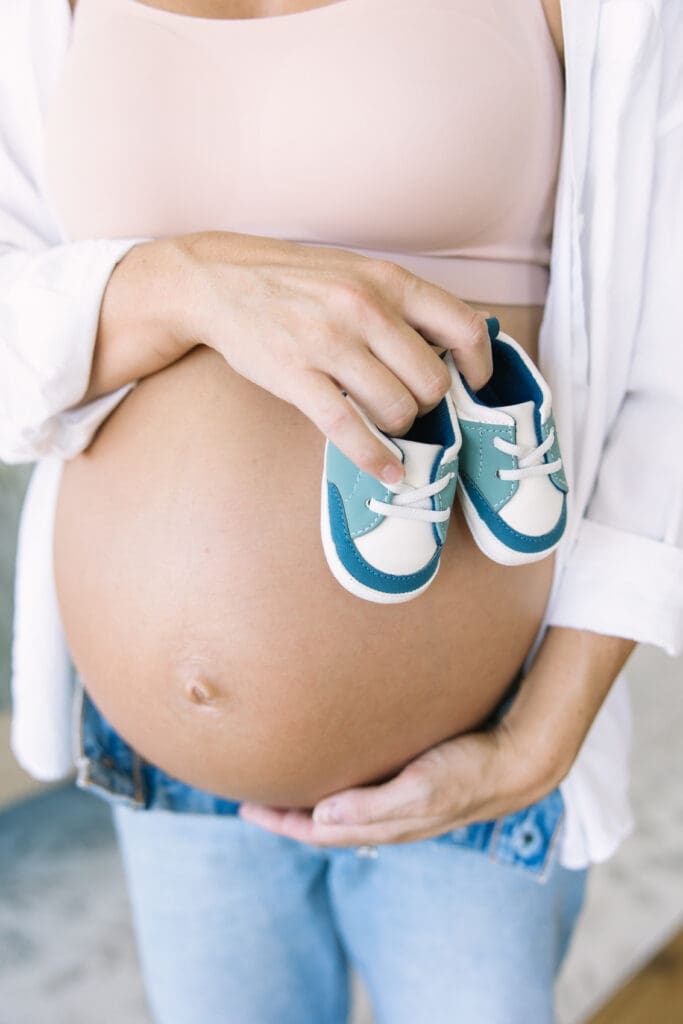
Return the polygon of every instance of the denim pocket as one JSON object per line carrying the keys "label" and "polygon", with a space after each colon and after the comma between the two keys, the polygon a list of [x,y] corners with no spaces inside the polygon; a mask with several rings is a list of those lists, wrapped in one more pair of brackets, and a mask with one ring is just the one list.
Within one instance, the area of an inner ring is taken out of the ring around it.
{"label": "denim pocket", "polygon": [[142,768],[147,807],[157,809],[190,814],[236,815],[239,805],[238,801],[225,798],[189,785],[166,773],[158,767],[143,761]]}
{"label": "denim pocket", "polygon": [[545,880],[562,831],[565,809],[564,800],[558,787],[544,798],[530,806],[497,819],[472,823],[446,833],[438,838],[443,842],[450,843],[484,853],[497,862],[517,868],[541,881]]}
{"label": "denim pocket", "polygon": [[90,791],[112,803],[121,803],[135,807],[145,807],[145,801],[142,776],[142,762],[140,756],[119,735],[109,724],[99,711],[85,689],[80,678],[76,674],[73,705],[75,750],[75,761],[77,770],[76,785],[81,789]]}

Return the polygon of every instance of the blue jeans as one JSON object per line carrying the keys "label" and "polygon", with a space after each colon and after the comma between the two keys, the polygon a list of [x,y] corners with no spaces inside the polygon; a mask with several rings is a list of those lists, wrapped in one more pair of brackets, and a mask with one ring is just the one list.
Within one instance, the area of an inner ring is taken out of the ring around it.
{"label": "blue jeans", "polygon": [[473,824],[430,839],[371,847],[320,847],[271,834],[236,815],[238,803],[189,787],[146,761],[107,723],[77,678],[78,786],[110,801],[126,877],[141,968],[150,1009],[156,1024],[346,1024],[349,1007],[349,969],[354,966],[367,988],[378,1024],[552,1024],[554,982],[582,905],[587,872],[564,869],[557,860],[565,807],[558,789],[527,809],[496,820]]}

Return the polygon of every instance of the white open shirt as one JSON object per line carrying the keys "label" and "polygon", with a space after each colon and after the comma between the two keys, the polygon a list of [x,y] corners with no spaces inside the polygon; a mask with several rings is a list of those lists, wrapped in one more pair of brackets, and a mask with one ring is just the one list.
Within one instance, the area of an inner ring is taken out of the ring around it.
{"label": "white open shirt", "polygon": [[[553,391],[556,418],[570,488],[568,526],[558,552],[552,595],[528,665],[548,623],[652,642],[672,655],[683,650],[683,343],[675,306],[683,286],[683,5],[682,0],[567,0],[563,4],[566,75],[564,135],[555,213],[550,284],[540,338],[539,363]],[[35,778],[65,779],[75,768],[71,712],[73,674],[56,603],[51,548],[55,502],[63,462],[84,450],[105,418],[137,382],[76,408],[87,388],[102,294],[114,266],[141,237],[70,241],[49,198],[42,159],[42,117],[70,41],[71,15],[67,0],[3,0],[0,9],[0,459],[9,463],[36,462],[22,512],[18,543],[12,671],[13,709],[11,747],[20,764]],[[562,788],[567,812],[560,859],[575,868],[608,857],[632,827],[629,788],[630,711],[626,680],[622,672],[601,709]]]}

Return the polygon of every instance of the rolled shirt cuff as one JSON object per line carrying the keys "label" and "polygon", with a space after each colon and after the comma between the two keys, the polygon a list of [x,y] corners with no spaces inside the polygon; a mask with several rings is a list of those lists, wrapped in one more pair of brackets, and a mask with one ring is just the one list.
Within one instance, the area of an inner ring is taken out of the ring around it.
{"label": "rolled shirt cuff", "polygon": [[671,655],[683,654],[683,548],[585,519],[581,523],[575,543],[559,575],[546,615],[546,624],[583,629],[655,645]]}
{"label": "rolled shirt cuff", "polygon": [[4,337],[4,350],[0,355],[0,459],[6,462],[29,462],[52,454],[67,459],[85,448],[99,425],[137,382],[129,383],[74,410],[88,388],[103,294],[114,267],[134,245],[151,240],[144,237],[79,241],[35,252],[14,251],[0,255],[0,337]]}

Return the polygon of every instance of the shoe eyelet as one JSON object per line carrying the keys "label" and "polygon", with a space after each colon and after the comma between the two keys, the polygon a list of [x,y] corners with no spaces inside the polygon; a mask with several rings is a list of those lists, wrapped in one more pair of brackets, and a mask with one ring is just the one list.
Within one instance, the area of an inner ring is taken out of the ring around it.
{"label": "shoe eyelet", "polygon": [[370,509],[370,505],[369,504],[370,500],[369,498],[364,501],[364,503],[365,507],[369,509]]}
{"label": "shoe eyelet", "polygon": [[501,479],[500,474],[500,470],[496,470],[495,473],[497,479]]}

